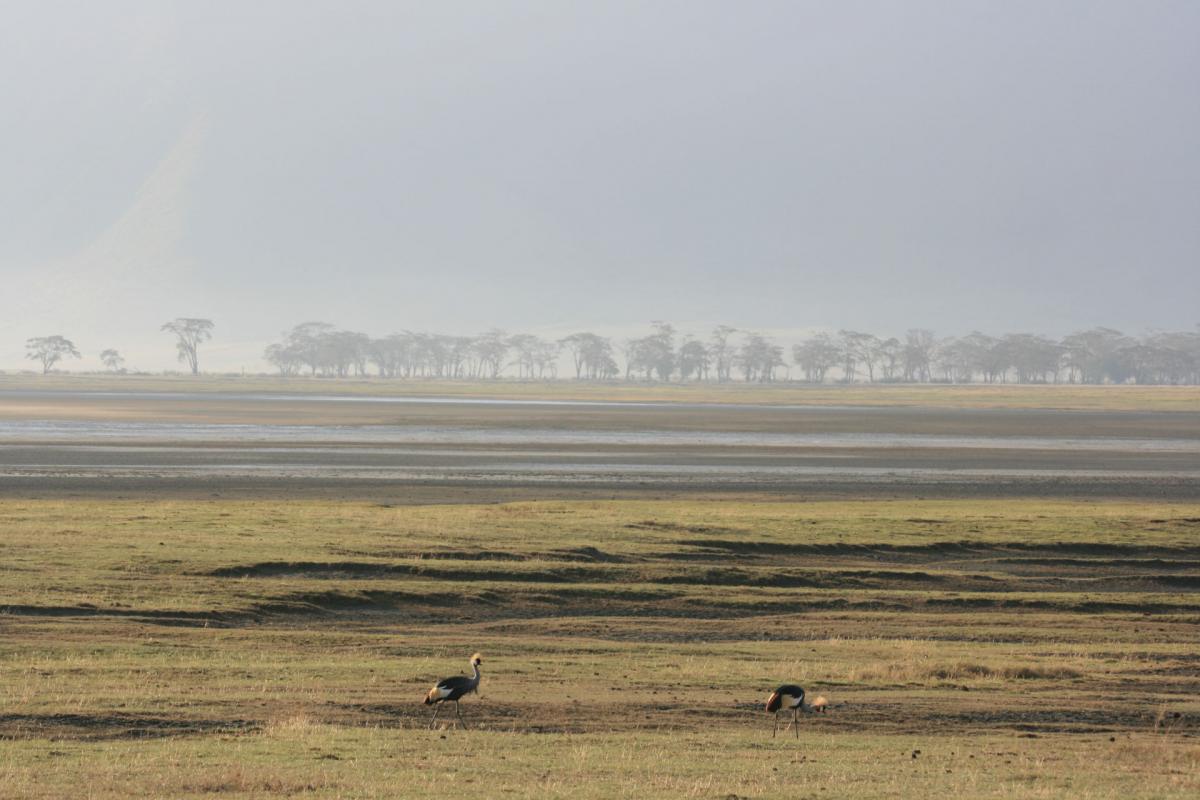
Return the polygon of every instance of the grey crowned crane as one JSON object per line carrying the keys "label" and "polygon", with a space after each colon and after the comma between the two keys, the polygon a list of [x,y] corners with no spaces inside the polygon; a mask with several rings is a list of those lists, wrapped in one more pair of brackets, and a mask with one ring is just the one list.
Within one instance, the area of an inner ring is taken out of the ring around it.
{"label": "grey crowned crane", "polygon": [[802,711],[809,713],[824,713],[829,702],[822,696],[817,697],[811,704],[805,701],[805,690],[797,685],[782,685],[773,692],[768,699],[765,708],[767,712],[775,713],[775,725],[773,731],[773,739],[776,735],[778,726],[778,713],[782,710],[793,710],[793,729],[798,739],[798,714]]}
{"label": "grey crowned crane", "polygon": [[454,702],[459,722],[466,728],[466,724],[461,715],[459,700],[464,696],[477,690],[480,680],[479,666],[481,662],[481,657],[479,653],[474,653],[470,661],[474,673],[471,677],[463,676],[455,676],[444,679],[431,688],[423,703],[429,705],[438,704],[428,727],[433,727],[440,712],[442,703],[449,701]]}

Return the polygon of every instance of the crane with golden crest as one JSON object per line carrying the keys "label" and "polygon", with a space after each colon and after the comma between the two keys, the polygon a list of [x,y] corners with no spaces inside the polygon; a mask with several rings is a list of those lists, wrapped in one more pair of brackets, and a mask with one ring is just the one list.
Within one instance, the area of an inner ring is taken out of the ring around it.
{"label": "crane with golden crest", "polygon": [[454,676],[441,680],[430,689],[424,701],[424,705],[437,705],[429,726],[431,729],[434,725],[444,702],[454,702],[457,716],[460,723],[466,728],[467,726],[461,714],[459,703],[460,699],[466,695],[477,691],[481,676],[479,668],[482,662],[481,655],[477,652],[471,656],[470,663],[473,670],[473,676]]}
{"label": "crane with golden crest", "polygon": [[773,738],[777,735],[779,711],[793,710],[792,726],[798,739],[798,716],[801,711],[808,713],[825,713],[829,702],[823,696],[819,696],[810,703],[806,702],[806,692],[800,685],[788,684],[779,687],[771,694],[766,703],[765,710],[775,714],[775,723],[773,731]]}

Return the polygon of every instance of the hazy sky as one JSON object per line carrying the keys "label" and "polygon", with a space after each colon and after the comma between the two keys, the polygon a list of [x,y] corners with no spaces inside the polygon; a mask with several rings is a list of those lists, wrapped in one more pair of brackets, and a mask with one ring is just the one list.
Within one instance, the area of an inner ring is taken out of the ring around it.
{"label": "hazy sky", "polygon": [[0,319],[0,368],[20,368],[26,337],[60,332],[76,341],[93,367],[100,349],[117,346],[141,369],[173,367],[174,347],[157,326],[174,316],[207,316],[218,325],[202,367],[261,369],[261,348],[291,324],[316,318],[377,335],[403,329],[472,333],[494,326],[555,335],[582,328],[621,334],[660,318],[700,332],[719,322],[776,332],[846,326],[890,335],[919,324],[944,334],[1033,330],[1056,335],[1102,323],[1132,332],[1192,328],[1200,319],[1200,10],[1198,2],[968,2],[654,2],[165,2],[0,2],[0,274],[6,287]]}

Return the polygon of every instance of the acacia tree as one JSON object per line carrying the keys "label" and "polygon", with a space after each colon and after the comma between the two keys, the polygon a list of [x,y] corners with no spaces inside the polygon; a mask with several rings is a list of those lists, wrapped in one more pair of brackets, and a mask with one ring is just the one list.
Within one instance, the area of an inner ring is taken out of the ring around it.
{"label": "acacia tree", "polygon": [[841,350],[843,381],[849,383],[854,382],[858,365],[862,364],[866,369],[869,382],[874,382],[876,364],[880,356],[880,349],[881,343],[877,337],[871,334],[849,330],[840,330],[838,334],[838,344]]}
{"label": "acacia tree", "polygon": [[770,382],[774,380],[774,373],[777,368],[786,366],[782,356],[782,348],[759,334],[747,331],[745,341],[739,349],[735,358],[735,363],[742,372],[746,381]]}
{"label": "acacia tree", "polygon": [[1065,354],[1065,365],[1071,382],[1075,382],[1076,374],[1083,383],[1103,383],[1106,379],[1114,383],[1122,383],[1132,376],[1129,355],[1134,342],[1124,334],[1116,330],[1102,327],[1066,336],[1062,342]]}
{"label": "acacia tree", "polygon": [[557,342],[551,342],[540,339],[534,349],[534,362],[537,368],[537,378],[542,379],[547,377],[552,378],[557,378],[557,363],[561,348]]}
{"label": "acacia tree", "polygon": [[298,373],[303,360],[295,347],[285,343],[273,343],[266,348],[264,354],[265,360],[273,365],[278,369],[281,376],[290,376]]}
{"label": "acacia tree", "polygon": [[731,336],[737,329],[727,325],[721,325],[714,329],[711,335],[711,343],[708,349],[709,355],[716,372],[716,378],[718,382],[726,382],[730,380],[735,354],[735,350],[729,341]]}
{"label": "acacia tree", "polygon": [[879,343],[878,350],[879,361],[883,379],[888,382],[895,380],[898,375],[902,358],[903,346],[896,337],[891,337]]}
{"label": "acacia tree", "polygon": [[513,363],[518,367],[518,377],[530,378],[543,378],[547,370],[551,368],[552,362],[557,359],[560,344],[548,342],[532,334],[519,334],[510,337],[508,341],[509,347],[515,351],[517,357]]}
{"label": "acacia tree", "polygon": [[832,367],[836,366],[840,358],[840,351],[836,343],[827,334],[821,333],[809,339],[793,346],[793,361],[804,370],[806,381],[814,383],[824,382],[827,371]]}
{"label": "acacia tree", "polygon": [[116,349],[109,348],[104,350],[100,354],[100,358],[102,362],[110,371],[117,372],[122,371],[125,360]]}
{"label": "acacia tree", "polygon": [[284,342],[267,357],[283,371],[286,369],[280,362],[287,363],[286,370],[299,372],[299,365],[308,366],[311,375],[315,375],[317,370],[322,364],[326,338],[334,329],[333,325],[324,322],[313,321],[298,324],[284,334]]}
{"label": "acacia tree", "polygon": [[1060,345],[1042,336],[1031,334],[1009,334],[1003,338],[1004,349],[1017,374],[1018,383],[1046,382],[1048,376],[1056,380],[1061,368],[1063,349]]}
{"label": "acacia tree", "polygon": [[56,363],[65,357],[81,358],[80,354],[73,343],[61,335],[51,335],[53,336],[29,338],[26,343],[27,353],[26,357],[31,360],[40,361],[43,367],[43,374],[47,374]]}
{"label": "acacia tree", "polygon": [[905,381],[916,382],[928,382],[931,376],[930,369],[936,346],[936,340],[932,332],[926,329],[910,329],[906,334],[903,355],[904,375]]}
{"label": "acacia tree", "polygon": [[1167,332],[1154,334],[1143,341],[1141,355],[1138,359],[1136,379],[1138,383],[1194,384],[1200,382],[1200,331],[1194,332]]}
{"label": "acacia tree", "polygon": [[973,377],[975,361],[972,344],[967,338],[942,340],[937,347],[934,354],[934,362],[942,372],[945,381],[955,383],[970,383]]}
{"label": "acacia tree", "polygon": [[210,339],[214,325],[211,320],[199,318],[178,318],[163,325],[160,330],[172,332],[177,338],[176,344],[179,361],[187,363],[193,375],[198,374],[198,345]]}
{"label": "acacia tree", "polygon": [[590,379],[599,378],[608,362],[612,361],[612,345],[609,339],[590,332],[581,332],[567,336],[559,341],[559,345],[564,347],[571,353],[576,373],[576,380],[585,376]]}
{"label": "acacia tree", "polygon": [[479,373],[487,378],[494,379],[498,378],[504,365],[504,358],[509,349],[508,338],[502,330],[492,329],[477,337],[472,344],[472,352],[477,362]]}
{"label": "acacia tree", "polygon": [[1009,354],[1001,341],[978,331],[974,331],[957,340],[957,347],[964,361],[960,366],[960,372],[966,376],[965,381],[971,381],[976,373],[981,374],[985,383],[1003,382],[1010,366]]}
{"label": "acacia tree", "polygon": [[627,370],[627,379],[630,372],[643,372],[646,380],[652,380],[656,372],[660,381],[669,381],[676,365],[676,359],[674,347],[674,327],[664,322],[652,322],[655,333],[628,342],[626,348]]}
{"label": "acacia tree", "polygon": [[708,348],[701,342],[690,337],[681,345],[677,358],[677,362],[681,380],[686,381],[694,374],[700,380],[706,380],[710,364],[710,356]]}
{"label": "acacia tree", "polygon": [[348,331],[335,331],[325,335],[322,350],[329,368],[338,377],[346,377],[352,373],[360,377],[366,375],[366,365],[370,340],[365,334]]}

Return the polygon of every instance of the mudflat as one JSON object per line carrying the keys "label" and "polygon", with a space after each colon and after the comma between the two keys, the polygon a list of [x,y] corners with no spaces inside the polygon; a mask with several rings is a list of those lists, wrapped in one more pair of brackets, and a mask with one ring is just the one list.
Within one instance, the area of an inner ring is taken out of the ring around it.
{"label": "mudflat", "polygon": [[[650,497],[680,494],[788,496],[1049,496],[1190,499],[1200,494],[1200,410],[1159,410],[1152,401],[1130,410],[1031,407],[1036,398],[1051,402],[1060,395],[1034,387],[1012,407],[988,407],[727,402],[720,391],[683,402],[561,399],[551,387],[543,397],[493,398],[460,392],[449,396],[336,394],[308,392],[177,391],[173,383],[165,390],[117,391],[115,385],[72,392],[38,385],[0,390],[0,495],[233,496],[329,496],[416,503],[547,498]],[[847,401],[862,394],[847,386]],[[954,398],[957,387],[941,387]]]}

